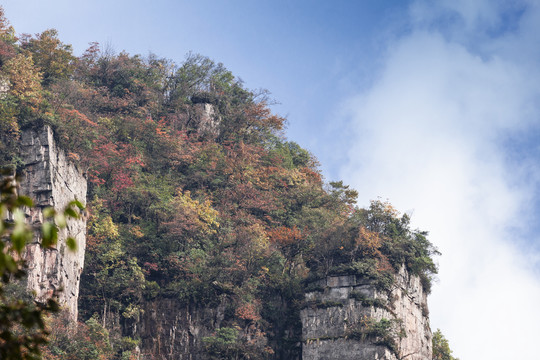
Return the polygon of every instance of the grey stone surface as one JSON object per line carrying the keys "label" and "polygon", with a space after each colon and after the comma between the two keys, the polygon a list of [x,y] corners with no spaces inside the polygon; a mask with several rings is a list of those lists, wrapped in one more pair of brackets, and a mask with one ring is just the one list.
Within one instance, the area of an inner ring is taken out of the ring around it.
{"label": "grey stone surface", "polygon": [[[28,130],[23,132],[21,138],[21,157],[25,165],[24,177],[20,189],[21,194],[29,196],[34,200],[36,207],[27,211],[27,219],[30,224],[38,227],[43,221],[42,209],[51,206],[60,211],[73,199],[77,199],[82,202],[86,203],[87,182],[81,171],[67,158],[64,152],[56,146],[51,128],[47,126],[39,130]],[[68,220],[67,227],[59,232],[57,245],[52,249],[42,249],[39,244],[41,239],[36,235],[32,243],[27,246],[24,257],[28,265],[28,289],[34,292],[36,300],[44,302],[57,290],[61,290],[58,294],[59,303],[68,311],[72,319],[76,319],[80,277],[83,268],[86,239],[86,221],[84,217],[78,220]],[[76,239],[77,245],[77,251],[69,251],[66,245],[68,234]]]}
{"label": "grey stone surface", "polygon": [[316,359],[325,360],[336,359],[340,360],[351,359],[356,359],[360,360],[364,359],[377,360],[397,359],[388,349],[365,342],[352,341],[342,338],[332,340],[311,340],[304,346],[302,359]]}
{"label": "grey stone surface", "polygon": [[195,117],[198,123],[197,126],[199,132],[214,138],[219,136],[220,130],[220,126],[221,120],[216,111],[215,105],[208,103],[199,103],[194,105],[195,111]]}
{"label": "grey stone surface", "polygon": [[[396,280],[392,289],[388,291],[380,291],[364,279],[353,276],[330,276],[323,280],[318,281],[317,285],[325,290],[305,293],[306,306],[301,312],[303,345],[302,346],[302,360],[338,359],[343,360],[371,360],[375,359],[394,360],[400,359],[415,360],[431,360],[431,344],[432,338],[427,311],[427,296],[417,275],[411,277],[403,266],[395,276]],[[392,321],[392,329],[389,333],[395,345],[393,349],[379,343],[381,338],[351,336],[355,329],[359,329],[371,319],[376,322],[385,319]],[[387,304],[382,307],[363,305],[361,299],[357,299],[359,294],[368,299],[379,299]]]}
{"label": "grey stone surface", "polygon": [[151,358],[169,360],[200,360],[207,359],[207,355],[203,352],[204,347],[203,338],[212,335],[216,329],[220,327],[224,316],[226,303],[222,300],[219,305],[214,307],[191,305],[182,305],[173,299],[157,299],[153,301],[145,303],[143,312],[135,335],[140,336],[141,340],[141,352],[144,358]]}

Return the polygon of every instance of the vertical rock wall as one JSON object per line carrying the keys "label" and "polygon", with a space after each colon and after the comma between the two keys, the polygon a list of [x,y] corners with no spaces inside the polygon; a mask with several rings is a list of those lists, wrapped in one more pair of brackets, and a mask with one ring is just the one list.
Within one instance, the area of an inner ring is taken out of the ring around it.
{"label": "vertical rock wall", "polygon": [[[52,206],[57,210],[62,210],[71,200],[76,199],[86,203],[87,181],[77,167],[67,159],[65,153],[56,146],[51,128],[47,126],[37,130],[28,130],[23,132],[21,140],[21,157],[25,165],[24,177],[20,189],[21,194],[29,196],[34,200],[36,207],[27,213],[28,221],[34,225],[39,225],[43,220],[42,210],[46,207]],[[37,301],[45,301],[57,290],[62,290],[59,294],[59,303],[68,310],[72,319],[76,319],[80,277],[83,268],[86,239],[86,218],[77,220],[68,220],[67,228],[60,231],[57,246],[53,249],[42,249],[39,244],[40,239],[37,235],[27,247],[25,256],[28,266],[28,289],[35,292]],[[68,234],[76,239],[77,245],[77,251],[68,250],[66,243]]]}
{"label": "vertical rock wall", "polygon": [[396,282],[390,291],[380,291],[368,280],[353,275],[345,276],[332,276],[310,285],[315,290],[305,293],[306,306],[301,312],[303,334],[302,360],[330,359],[351,360],[372,360],[376,359],[393,360],[430,360],[432,355],[431,343],[432,339],[427,310],[427,297],[417,276],[411,277],[403,266],[396,276]]}
{"label": "vertical rock wall", "polygon": [[204,345],[203,338],[212,335],[215,330],[219,328],[224,317],[225,305],[224,300],[217,306],[211,306],[181,305],[173,299],[156,299],[155,301],[145,304],[143,313],[135,331],[129,335],[141,336],[141,354],[146,358],[169,360],[206,360],[208,355],[204,352]]}
{"label": "vertical rock wall", "polygon": [[221,120],[217,113],[215,105],[208,103],[194,103],[195,115],[196,120],[197,118],[197,129],[201,134],[215,138],[219,136],[219,131]]}

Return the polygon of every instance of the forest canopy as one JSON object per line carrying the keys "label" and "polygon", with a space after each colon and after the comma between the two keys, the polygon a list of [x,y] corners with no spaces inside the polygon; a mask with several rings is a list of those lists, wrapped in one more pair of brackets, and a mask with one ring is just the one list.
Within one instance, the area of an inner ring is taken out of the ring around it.
{"label": "forest canopy", "polygon": [[[180,302],[211,304],[227,299],[228,309],[220,332],[206,341],[209,354],[224,354],[231,349],[252,359],[262,358],[279,348],[294,352],[299,334],[298,313],[303,289],[310,281],[331,274],[357,274],[370,277],[383,289],[392,285],[392,275],[404,265],[410,273],[420,276],[427,292],[437,268],[432,256],[437,253],[424,232],[411,228],[408,215],[402,215],[387,202],[375,199],[367,209],[356,206],[357,192],[340,181],[324,183],[315,158],[304,148],[284,136],[285,119],[272,113],[266,95],[251,91],[223,65],[199,54],[189,54],[181,64],[152,55],[146,57],[104,50],[95,42],[80,56],[74,55],[71,46],[62,42],[53,28],[36,35],[17,35],[2,13],[0,17],[0,165],[18,171],[24,168],[18,156],[18,140],[24,129],[51,126],[61,147],[89,179],[87,252],[81,286],[80,313],[87,325],[79,331],[98,331],[100,321],[105,325],[111,313],[119,314],[123,323],[138,318],[143,302],[160,297],[173,298]],[[109,344],[100,331],[101,356],[128,356],[138,340],[124,337]],[[52,336],[55,354],[68,353],[59,333]],[[276,311],[278,302],[289,304]]]}

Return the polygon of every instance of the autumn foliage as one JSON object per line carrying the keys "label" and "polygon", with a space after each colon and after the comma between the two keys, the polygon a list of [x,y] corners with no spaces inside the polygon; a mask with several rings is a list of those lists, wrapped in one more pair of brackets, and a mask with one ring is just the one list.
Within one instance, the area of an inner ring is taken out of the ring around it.
{"label": "autumn foliage", "polygon": [[[431,258],[434,250],[423,232],[410,230],[407,215],[401,215],[385,202],[375,200],[367,210],[356,207],[357,193],[341,182],[325,184],[313,155],[284,136],[285,119],[272,113],[265,95],[251,92],[224,66],[203,56],[190,54],[181,65],[153,55],[146,57],[102,50],[99,44],[93,43],[81,57],[74,56],[70,46],[62,43],[53,29],[17,40],[5,21],[0,18],[0,79],[9,85],[6,95],[0,96],[0,124],[2,143],[14,146],[0,146],[0,157],[5,165],[17,168],[16,145],[20,130],[45,124],[52,126],[60,143],[89,178],[89,220],[87,253],[81,287],[81,314],[87,321],[94,320],[111,327],[116,315],[121,325],[132,323],[142,315],[145,302],[160,297],[174,298],[181,304],[201,304],[212,307],[223,301],[229,305],[222,326],[223,330],[207,341],[210,354],[230,351],[250,359],[272,358],[280,347],[280,358],[293,358],[298,351],[298,313],[302,287],[312,279],[336,272],[392,273],[403,264],[429,281],[436,268]],[[121,355],[125,340],[111,338],[111,351],[99,353],[98,358]],[[201,125],[201,103],[213,108],[212,130]],[[83,347],[88,336],[82,326],[80,343]]]}

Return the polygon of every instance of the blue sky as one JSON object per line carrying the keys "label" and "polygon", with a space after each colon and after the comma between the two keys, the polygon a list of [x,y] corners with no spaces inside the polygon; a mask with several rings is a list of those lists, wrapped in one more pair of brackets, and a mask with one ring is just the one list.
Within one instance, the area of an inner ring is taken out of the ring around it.
{"label": "blue sky", "polygon": [[[8,17],[17,31],[34,34],[50,27],[57,28],[64,43],[72,44],[76,53],[81,54],[92,40],[110,46],[117,51],[146,55],[150,52],[181,62],[189,51],[202,54],[222,63],[245,82],[250,89],[266,88],[279,104],[273,109],[290,120],[288,135],[292,139],[311,149],[320,160],[329,178],[339,178],[339,169],[336,165],[346,152],[342,139],[332,146],[334,138],[343,138],[343,133],[334,129],[340,125],[335,113],[341,109],[337,104],[371,81],[373,69],[380,60],[376,54],[384,50],[386,37],[393,36],[392,28],[403,22],[400,15],[406,10],[406,1],[387,1],[383,7],[379,1],[363,2],[341,1],[334,2],[290,1],[136,1],[121,0],[109,1],[32,1],[8,0],[3,2]],[[335,151],[334,147],[339,145],[341,150]]]}
{"label": "blue sky", "polygon": [[539,233],[540,145],[540,3],[532,0],[348,1],[124,1],[3,0],[5,11],[17,32],[36,33],[52,27],[58,29],[61,38],[80,54],[92,40],[116,49],[145,55],[149,52],[180,62],[188,51],[198,52],[226,65],[252,89],[267,88],[279,103],[273,110],[289,118],[288,136],[317,155],[327,180],[342,179],[359,190],[361,206],[378,197],[387,198],[399,209],[412,214],[414,225],[431,232],[430,238],[441,250],[439,279],[430,298],[432,329],[442,328],[460,359],[538,359],[536,344],[540,331],[540,249]]}

